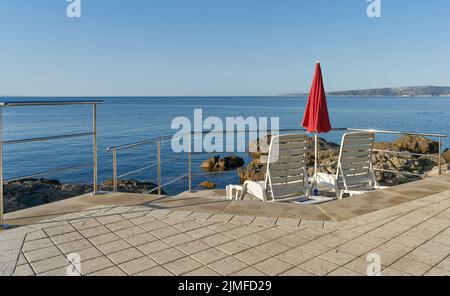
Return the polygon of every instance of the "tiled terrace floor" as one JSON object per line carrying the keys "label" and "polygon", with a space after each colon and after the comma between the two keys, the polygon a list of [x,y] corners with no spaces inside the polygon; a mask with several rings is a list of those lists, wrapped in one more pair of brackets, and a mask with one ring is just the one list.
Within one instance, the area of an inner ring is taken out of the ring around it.
{"label": "tiled terrace floor", "polygon": [[0,233],[0,274],[24,276],[31,275],[67,275],[66,271],[73,268],[66,257],[76,252],[81,258],[80,273],[84,275],[365,275],[368,266],[367,255],[373,253],[381,255],[382,275],[450,275],[450,190],[339,222],[313,221],[295,219],[246,216],[157,209],[147,206],[109,206],[89,209]]}

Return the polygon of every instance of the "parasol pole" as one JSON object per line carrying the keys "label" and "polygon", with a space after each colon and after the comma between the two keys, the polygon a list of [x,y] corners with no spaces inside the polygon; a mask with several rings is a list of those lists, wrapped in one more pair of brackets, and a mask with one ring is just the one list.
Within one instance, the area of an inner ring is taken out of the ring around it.
{"label": "parasol pole", "polygon": [[315,134],[315,154],[314,171],[313,186],[312,190],[318,189],[317,188],[317,182],[318,164],[318,135],[316,131]]}

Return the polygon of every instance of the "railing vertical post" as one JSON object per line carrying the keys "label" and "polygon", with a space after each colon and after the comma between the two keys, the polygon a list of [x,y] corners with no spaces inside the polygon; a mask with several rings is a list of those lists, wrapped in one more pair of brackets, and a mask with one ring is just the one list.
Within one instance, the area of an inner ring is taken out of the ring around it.
{"label": "railing vertical post", "polygon": [[162,187],[161,178],[161,141],[158,141],[157,144],[157,173],[158,191],[158,195],[161,195],[162,191],[161,185]]}
{"label": "railing vertical post", "polygon": [[92,121],[93,145],[93,195],[97,194],[98,187],[97,180],[98,167],[96,166],[98,165],[97,160],[97,110],[95,102],[93,105],[93,112],[92,117],[93,123]]}
{"label": "railing vertical post", "polygon": [[192,155],[190,150],[188,153],[188,192],[191,193],[192,191]]}
{"label": "railing vertical post", "polygon": [[2,115],[3,107],[0,107],[0,228],[5,228],[4,224],[4,216],[3,218],[4,213],[4,209],[3,205],[4,199],[3,201],[4,196],[3,187],[4,186],[3,181],[3,124]]}
{"label": "railing vertical post", "polygon": [[113,152],[113,191],[116,192],[117,192],[118,188],[117,189],[118,184],[117,175],[117,150],[114,149]]}
{"label": "railing vertical post", "polygon": [[438,160],[439,171],[439,175],[442,175],[442,165],[441,161],[442,153],[442,139],[443,138],[439,137],[439,153],[438,151],[439,155]]}

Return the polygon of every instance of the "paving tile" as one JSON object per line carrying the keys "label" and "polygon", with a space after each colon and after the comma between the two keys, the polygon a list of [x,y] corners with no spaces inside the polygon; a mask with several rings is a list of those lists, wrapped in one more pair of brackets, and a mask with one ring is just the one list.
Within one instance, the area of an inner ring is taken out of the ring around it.
{"label": "paving tile", "polygon": [[196,240],[186,243],[182,244],[176,247],[178,249],[187,254],[193,254],[210,248],[210,245],[209,245],[205,243],[200,240]]}
{"label": "paving tile", "polygon": [[58,245],[59,249],[64,253],[66,254],[75,252],[92,247],[94,246],[86,239],[80,239],[82,240],[78,240],[62,244]]}
{"label": "paving tile", "polygon": [[385,243],[386,241],[386,239],[384,239],[376,237],[366,234],[365,234],[353,239],[353,243],[354,242],[369,246],[370,247],[375,248]]}
{"label": "paving tile", "polygon": [[159,240],[159,239],[150,233],[149,233],[143,232],[145,233],[138,234],[124,239],[129,243],[134,246],[139,246],[148,243],[153,242]]}
{"label": "paving tile", "polygon": [[437,263],[437,267],[450,271],[450,256],[447,257],[438,264]]}
{"label": "paving tile", "polygon": [[277,240],[277,241],[282,243],[291,247],[297,247],[306,243],[309,242],[309,239],[305,238],[294,233],[282,237],[278,239]]}
{"label": "paving tile", "polygon": [[190,215],[189,216],[190,219],[201,220],[206,220],[214,214],[210,213],[205,213],[195,212]]}
{"label": "paving tile", "polygon": [[151,215],[152,216],[160,219],[166,216],[170,213],[172,212],[172,210],[164,209],[154,209],[147,215]]}
{"label": "paving tile", "polygon": [[423,250],[419,249],[415,249],[410,253],[405,256],[405,258],[419,262],[434,266],[441,262],[446,256],[444,255],[440,255]]}
{"label": "paving tile", "polygon": [[295,227],[299,227],[300,223],[300,219],[286,218],[278,218],[276,225],[280,226]]}
{"label": "paving tile", "polygon": [[33,262],[50,258],[62,255],[61,251],[56,247],[55,246],[36,250],[27,252],[25,252],[25,257],[27,258],[28,262]]}
{"label": "paving tile", "polygon": [[88,239],[92,244],[96,246],[105,244],[107,243],[121,240],[121,238],[115,234],[113,233],[107,233],[97,236],[88,238]]}
{"label": "paving tile", "polygon": [[313,273],[306,271],[297,267],[295,267],[291,269],[282,273],[281,276],[315,276]]}
{"label": "paving tile", "polygon": [[95,219],[93,218],[86,218],[88,219],[84,219],[76,221],[72,221],[71,223],[73,227],[79,231],[91,228],[102,226],[102,224]]}
{"label": "paving tile", "polygon": [[43,238],[41,239],[40,239],[32,241],[28,241],[23,244],[22,250],[26,252],[49,247],[54,246],[54,243],[48,238]]}
{"label": "paving tile", "polygon": [[195,240],[196,239],[192,237],[183,233],[179,233],[179,234],[172,236],[164,238],[163,240],[167,243],[173,246],[178,246],[191,241]]}
{"label": "paving tile", "polygon": [[[233,240],[231,237],[223,235],[224,234],[218,233],[203,238],[202,241],[212,246],[215,246],[220,245]],[[243,241],[244,238],[241,238],[240,241]]]}
{"label": "paving tile", "polygon": [[202,267],[184,274],[184,276],[219,276],[221,275],[208,267],[204,266]]}
{"label": "paving tile", "polygon": [[241,227],[238,227],[221,233],[223,234],[230,237],[234,239],[238,239],[252,234],[253,233],[244,226],[239,226]]}
{"label": "paving tile", "polygon": [[88,260],[83,260],[81,263],[81,273],[84,275],[88,275],[91,273],[108,268],[114,266],[114,263],[106,257],[102,256],[103,257],[100,257]]}
{"label": "paving tile", "polygon": [[[88,260],[104,256],[97,248],[93,247],[81,250],[74,252],[81,257],[80,258],[81,262],[84,262],[86,260]],[[68,255],[67,253],[66,255]]]}
{"label": "paving tile", "polygon": [[245,243],[253,247],[255,247],[266,243],[271,241],[272,239],[265,237],[255,233],[239,238],[238,241]]}
{"label": "paving tile", "polygon": [[246,264],[232,257],[228,257],[208,265],[210,268],[219,273],[223,275],[230,275],[237,272],[238,271],[248,267]]}
{"label": "paving tile", "polygon": [[[69,266],[65,266],[59,268],[44,272],[39,274],[39,276],[52,277],[58,276],[59,277],[64,276],[68,276],[68,272]],[[69,274],[74,276],[77,275],[81,275],[75,268],[72,273]]]}
{"label": "paving tile", "polygon": [[17,266],[15,270],[13,275],[16,276],[34,276],[35,274],[30,265],[26,264],[21,265]]}
{"label": "paving tile", "polygon": [[70,265],[65,256],[61,255],[59,256],[58,256],[42,260],[34,262],[31,263],[31,265],[34,270],[38,275],[41,273],[55,269],[62,267],[66,267]]}
{"label": "paving tile", "polygon": [[174,274],[177,275],[181,275],[193,270],[194,270],[202,266],[204,266],[196,260],[190,257],[185,257],[174,261],[173,261],[164,265],[164,267]]}
{"label": "paving tile", "polygon": [[251,216],[246,216],[236,215],[228,222],[238,225],[244,225],[251,224],[254,220],[257,217]]}
{"label": "paving tile", "polygon": [[139,225],[139,226],[147,231],[155,231],[162,228],[168,227],[169,225],[159,220],[157,220],[144,224]]}
{"label": "paving tile", "polygon": [[336,248],[338,250],[347,252],[357,256],[360,256],[366,254],[373,248],[366,245],[354,242],[355,241],[350,241]]}
{"label": "paving tile", "polygon": [[313,258],[314,256],[301,250],[297,248],[282,253],[276,256],[279,258],[291,264],[295,265],[299,265]]}
{"label": "paving tile", "polygon": [[191,230],[198,229],[203,227],[202,225],[194,221],[184,221],[184,222],[173,225],[172,226],[179,230],[183,232],[186,232]]}
{"label": "paving tile", "polygon": [[119,215],[106,215],[102,216],[97,216],[96,219],[101,223],[104,225],[124,220],[124,218]]}
{"label": "paving tile", "polygon": [[322,276],[327,274],[333,271],[338,268],[340,266],[336,264],[325,260],[320,258],[314,258],[298,266],[302,269],[312,273],[316,275]]}
{"label": "paving tile", "polygon": [[433,268],[424,275],[426,276],[450,276],[450,271],[443,269],[441,269],[436,267],[434,268]]}
{"label": "paving tile", "polygon": [[278,219],[279,218],[273,217],[265,217],[259,216],[255,218],[252,224],[257,224],[268,225],[272,226],[275,225]]}
{"label": "paving tile", "polygon": [[237,241],[232,241],[221,245],[217,246],[218,249],[230,255],[233,255],[239,253],[243,251],[251,248],[252,247],[244,243]]}
{"label": "paving tile", "polygon": [[342,266],[357,258],[357,256],[347,252],[338,250],[337,249],[333,249],[323,254],[319,257],[328,261]]}
{"label": "paving tile", "polygon": [[267,243],[266,243],[257,247],[257,249],[264,252],[274,256],[278,254],[286,251],[292,248],[284,244],[280,243],[276,241],[272,241]]}
{"label": "paving tile", "polygon": [[107,268],[103,270],[102,270],[89,274],[89,276],[126,276],[126,273],[119,268],[115,266]]}
{"label": "paving tile", "polygon": [[397,261],[397,262],[393,263],[390,267],[410,274],[418,276],[423,275],[427,272],[433,267],[430,265],[415,261],[406,258],[402,258]]}
{"label": "paving tile", "polygon": [[381,271],[381,275],[384,276],[412,276],[411,274],[395,269],[391,267],[387,267]]}
{"label": "paving tile", "polygon": [[141,257],[118,265],[123,270],[129,275],[133,275],[149,269],[159,265],[159,264],[150,258],[146,256],[145,257]]}
{"label": "paving tile", "polygon": [[252,265],[263,261],[268,259],[272,257],[272,255],[263,252],[253,248],[242,252],[235,255],[233,256],[236,258],[247,264]]}
{"label": "paving tile", "polygon": [[44,229],[48,236],[54,236],[72,232],[76,231],[76,230],[72,225],[68,224],[65,224],[67,225],[63,225],[49,228]]}
{"label": "paving tile", "polygon": [[134,275],[137,276],[173,276],[173,274],[166,269],[160,266],[157,266]]}
{"label": "paving tile", "polygon": [[42,230],[37,230],[39,231],[35,231],[26,235],[26,239],[24,240],[28,241],[39,240],[37,239],[47,238],[47,234]]}
{"label": "paving tile", "polygon": [[107,255],[107,257],[117,265],[134,259],[139,258],[144,256],[144,254],[137,249],[133,248],[131,248],[112,253]]}
{"label": "paving tile", "polygon": [[229,222],[234,216],[235,215],[225,214],[215,214],[208,218],[208,221],[217,222]]}
{"label": "paving tile", "polygon": [[445,257],[449,255],[450,255],[450,247],[443,245],[442,244],[428,241],[429,242],[427,242],[416,249],[426,252],[428,252]]}
{"label": "paving tile", "polygon": [[123,250],[128,249],[132,247],[130,244],[125,241],[121,240],[116,241],[110,242],[96,247],[104,254],[109,254],[117,252]]}
{"label": "paving tile", "polygon": [[294,267],[286,262],[276,258],[271,258],[266,260],[255,265],[253,266],[259,270],[263,271],[263,272],[272,276],[278,275]]}
{"label": "paving tile", "polygon": [[137,249],[147,255],[151,254],[167,249],[171,248],[171,246],[166,243],[162,241],[157,240],[152,242],[151,242],[138,246]]}
{"label": "paving tile", "polygon": [[81,240],[85,238],[79,233],[77,232],[71,232],[69,233],[62,234],[60,235],[52,236],[51,239],[55,244],[62,244],[78,240]]}
{"label": "paving tile", "polygon": [[330,247],[335,248],[347,242],[347,240],[330,234],[328,234],[315,240],[316,243],[319,243]]}
{"label": "paving tile", "polygon": [[216,234],[216,231],[206,228],[201,228],[193,230],[192,230],[185,233],[195,238],[200,239],[198,238],[203,238]]}
{"label": "paving tile", "polygon": [[166,227],[152,231],[149,232],[153,234],[153,235],[161,239],[179,234],[181,233],[181,231],[174,227],[170,226],[167,227]]}
{"label": "paving tile", "polygon": [[290,233],[284,230],[279,227],[273,227],[271,228],[270,228],[263,230],[260,232],[258,234],[271,239],[278,239],[284,236],[289,234]]}
{"label": "paving tile", "polygon": [[303,220],[303,218],[300,224],[301,227],[306,227],[310,228],[323,229],[324,221],[310,220]]}
{"label": "paving tile", "polygon": [[151,258],[160,264],[166,264],[172,261],[186,257],[186,254],[185,254],[178,250],[174,248],[171,248],[164,250],[150,255]]}
{"label": "paving tile", "polygon": [[112,231],[116,232],[117,231],[129,228],[135,226],[135,225],[127,220],[122,220],[124,221],[118,221],[113,223],[107,224],[105,226]]}
{"label": "paving tile", "polygon": [[267,276],[267,274],[253,267],[249,267],[232,274],[232,276],[241,276],[245,277],[252,276]]}
{"label": "paving tile", "polygon": [[191,255],[193,258],[204,264],[209,264],[224,258],[228,256],[227,254],[215,248],[212,248],[199,252]]}
{"label": "paving tile", "polygon": [[332,249],[332,247],[331,247],[311,241],[298,247],[298,249],[304,252],[308,253],[312,255],[317,256],[321,254],[325,253]]}
{"label": "paving tile", "polygon": [[353,270],[342,267],[339,268],[328,274],[328,276],[363,276],[363,274],[361,274]]}
{"label": "paving tile", "polygon": [[107,233],[111,233],[111,231],[109,229],[102,225],[103,226],[98,226],[80,230],[80,232],[84,237],[89,238],[99,236]]}

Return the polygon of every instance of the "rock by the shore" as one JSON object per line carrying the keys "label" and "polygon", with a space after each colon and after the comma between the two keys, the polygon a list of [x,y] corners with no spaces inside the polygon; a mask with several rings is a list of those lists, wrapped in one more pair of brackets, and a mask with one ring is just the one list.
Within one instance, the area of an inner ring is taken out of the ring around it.
{"label": "rock by the shore", "polygon": [[444,152],[443,157],[446,161],[448,163],[450,163],[450,150],[448,149]]}
{"label": "rock by the shore", "polygon": [[[63,184],[57,180],[47,179],[23,179],[5,184],[4,189],[4,208],[6,213],[16,211],[65,199],[86,194],[92,192],[93,188],[91,184]],[[134,180],[118,180],[118,192],[140,193],[144,193],[156,187],[155,183],[147,182],[142,182]],[[112,180],[107,180],[99,186],[99,191],[113,191]],[[156,191],[151,193],[157,194]]]}
{"label": "rock by the shore", "polygon": [[413,153],[430,154],[434,154],[439,152],[439,143],[435,141],[430,140],[422,136],[405,135],[399,139],[393,142],[393,145],[397,147],[401,151],[407,151]]}
{"label": "rock by the shore", "polygon": [[[152,191],[151,194],[157,194],[157,190],[152,190],[157,188],[157,185],[151,182],[143,182],[136,180],[130,179],[128,180],[118,180],[117,189],[118,192],[133,193],[145,194],[150,191]],[[113,191],[113,179],[109,179],[101,184],[99,190],[102,191]],[[166,194],[162,189],[162,195],[166,195]]]}
{"label": "rock by the shore", "polygon": [[243,158],[235,156],[230,156],[222,158],[219,157],[221,156],[215,156],[206,160],[201,164],[201,168],[207,171],[223,171],[235,169],[244,166],[245,162]]}
{"label": "rock by the shore", "polygon": [[205,181],[200,184],[200,185],[202,188],[210,190],[213,189],[217,188],[217,186],[214,182],[206,181]]}

